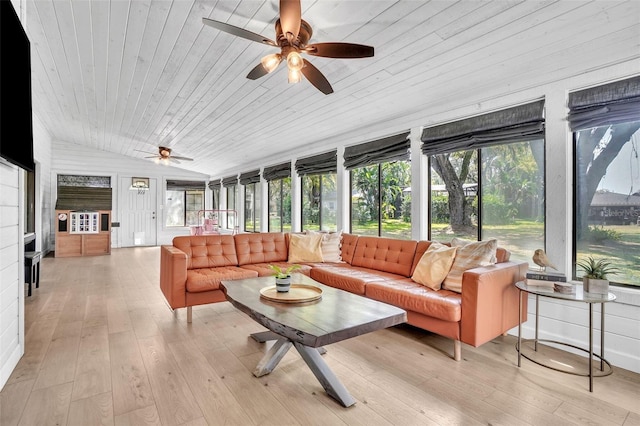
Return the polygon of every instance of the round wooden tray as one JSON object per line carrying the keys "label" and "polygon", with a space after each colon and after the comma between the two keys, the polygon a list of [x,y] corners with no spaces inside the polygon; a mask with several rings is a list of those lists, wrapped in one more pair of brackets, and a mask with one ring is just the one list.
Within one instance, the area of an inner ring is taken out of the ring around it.
{"label": "round wooden tray", "polygon": [[260,296],[268,300],[284,303],[298,303],[316,300],[322,297],[322,289],[311,285],[301,284],[291,284],[290,290],[287,292],[277,292],[276,287],[272,286],[265,287],[260,290]]}

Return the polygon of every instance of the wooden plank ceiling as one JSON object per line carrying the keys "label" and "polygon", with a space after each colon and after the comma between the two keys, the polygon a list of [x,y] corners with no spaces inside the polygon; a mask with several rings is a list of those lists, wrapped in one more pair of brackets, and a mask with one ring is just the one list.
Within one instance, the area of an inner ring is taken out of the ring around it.
{"label": "wooden plank ceiling", "polygon": [[139,158],[157,152],[157,146],[169,146],[179,155],[196,159],[192,162],[183,162],[177,166],[219,177],[244,165],[271,165],[298,152],[314,153],[346,141],[365,141],[428,123],[431,114],[539,86],[640,57],[640,1],[479,1],[302,0],[302,16],[315,29],[311,42],[344,41],[375,46],[375,58],[350,60],[307,57],[328,79],[336,92],[326,97],[307,82],[288,84],[285,65],[272,74],[255,81],[244,78],[264,55],[278,51],[272,47],[238,38],[201,24],[204,16],[275,38],[273,26],[278,14],[278,1],[198,0],[155,1],[145,0],[37,0],[26,2],[27,29],[32,45],[34,110],[54,139]]}

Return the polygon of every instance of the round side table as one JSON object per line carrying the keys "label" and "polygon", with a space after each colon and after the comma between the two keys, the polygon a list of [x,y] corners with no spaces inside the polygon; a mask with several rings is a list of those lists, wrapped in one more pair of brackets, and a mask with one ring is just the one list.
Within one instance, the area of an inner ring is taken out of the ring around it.
{"label": "round side table", "polygon": [[[518,342],[516,348],[518,352],[518,367],[521,367],[521,357],[525,357],[531,361],[548,368],[571,374],[589,377],[589,391],[593,393],[593,377],[609,376],[612,372],[611,364],[604,358],[605,313],[604,304],[615,300],[616,296],[612,293],[604,294],[588,293],[583,291],[582,285],[576,285],[576,291],[572,294],[559,293],[550,288],[539,286],[528,286],[524,281],[520,281],[515,284],[520,291],[519,306]],[[588,303],[589,309],[589,346],[588,350],[568,343],[538,338],[539,327],[539,297],[544,297],[574,302]],[[538,344],[543,342],[566,346],[589,353],[588,373],[577,372],[573,367],[568,368],[554,367],[532,356],[538,351]],[[522,339],[522,297],[528,294],[535,295],[536,306],[535,313],[535,339]],[[600,355],[593,353],[593,304],[601,304]],[[600,360],[600,370],[593,367],[593,356]],[[528,352],[523,344],[532,343],[532,352]]]}

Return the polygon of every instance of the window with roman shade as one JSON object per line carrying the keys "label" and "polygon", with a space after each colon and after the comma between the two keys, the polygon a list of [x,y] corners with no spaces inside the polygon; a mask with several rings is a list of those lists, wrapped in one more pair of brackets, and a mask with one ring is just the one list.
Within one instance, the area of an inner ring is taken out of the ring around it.
{"label": "window with roman shade", "polygon": [[640,120],[640,76],[575,92],[569,94],[568,105],[570,111],[568,117],[569,124],[572,131],[601,126],[636,121]]}
{"label": "window with roman shade", "polygon": [[240,174],[239,179],[240,184],[244,185],[248,185],[248,184],[260,182],[260,169]]}
{"label": "window with roman shade", "polygon": [[409,151],[410,147],[409,132],[399,134],[373,141],[353,146],[346,147],[344,154],[344,167],[349,169],[386,162],[409,160],[410,156]]}
{"label": "window with roman shade", "polygon": [[298,159],[295,165],[296,171],[299,176],[324,174],[329,173],[337,173],[337,149],[329,152],[309,157]]}
{"label": "window with roman shade", "polygon": [[213,190],[218,189],[220,189],[221,185],[221,181],[219,178],[218,180],[210,181],[208,185],[209,189]]}
{"label": "window with roman shade", "polygon": [[235,176],[226,177],[222,179],[222,184],[224,187],[228,187],[233,185],[237,185],[238,183],[238,177],[234,175]]}
{"label": "window with roman shade", "polygon": [[424,129],[421,137],[423,155],[433,155],[473,149],[479,149],[502,144],[539,139],[543,139],[545,127],[544,116],[544,100],[534,102],[469,118]]}
{"label": "window with roman shade", "polygon": [[640,251],[636,243],[638,234],[636,230],[640,224],[640,162],[638,153],[640,145],[640,76],[569,93],[568,98],[569,113],[567,119],[573,133],[574,147],[574,219],[573,258],[573,279],[582,279],[583,270],[574,266],[585,261],[595,254],[596,258],[603,253],[602,239],[606,240],[606,259],[616,266],[617,272],[606,277],[615,284],[622,284],[640,289],[640,272],[637,267]]}
{"label": "window with roman shade", "polygon": [[270,181],[285,178],[291,176],[291,162],[286,162],[288,163],[284,163],[264,168],[263,173],[263,178],[268,181]]}

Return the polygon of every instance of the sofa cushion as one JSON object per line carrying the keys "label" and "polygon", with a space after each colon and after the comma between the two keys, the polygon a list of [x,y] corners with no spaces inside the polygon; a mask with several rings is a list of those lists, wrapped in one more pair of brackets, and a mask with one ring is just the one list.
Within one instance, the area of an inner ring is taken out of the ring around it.
{"label": "sofa cushion", "polygon": [[355,250],[357,244],[358,236],[353,234],[344,233],[342,234],[341,251],[341,255],[342,261],[346,262],[351,264]]}
{"label": "sofa cushion", "polygon": [[289,263],[312,262],[322,262],[323,260],[321,248],[322,240],[322,234],[316,233],[318,234],[291,234],[289,237],[289,246],[288,261]]}
{"label": "sofa cushion", "polygon": [[201,236],[181,236],[173,238],[173,245],[187,254],[187,269],[211,268],[225,266],[237,266],[238,262],[235,246],[234,237],[231,235],[205,235]]}
{"label": "sofa cushion", "polygon": [[[495,263],[496,258],[497,242],[496,238],[485,241],[471,242],[457,247],[456,256],[450,271],[443,283],[443,288],[453,291],[462,292],[462,276],[465,271],[476,267],[485,266]],[[463,244],[458,241],[457,244]]]}
{"label": "sofa cushion", "polygon": [[434,291],[420,284],[414,282],[410,279],[406,278],[404,279],[383,281],[381,282],[367,282],[365,295],[370,298],[396,306],[406,310],[415,312],[446,321],[458,322],[461,318],[461,295],[455,292],[444,290]]}
{"label": "sofa cushion", "polygon": [[366,236],[360,236],[357,242],[356,249],[351,264],[357,266],[402,275],[405,277],[410,277],[417,244],[417,242],[412,240],[400,240],[396,239]]}
{"label": "sofa cushion", "polygon": [[245,269],[235,266],[221,266],[223,267],[191,269],[187,271],[187,275],[186,288],[187,292],[202,292],[215,290],[219,290],[221,280],[229,280],[251,278],[259,276],[257,272]]}
{"label": "sofa cushion", "polygon": [[387,273],[380,271],[374,271],[370,269],[352,266],[346,263],[341,264],[324,264],[311,268],[310,277],[326,285],[361,295],[365,295],[365,287],[369,282],[389,280],[394,280],[403,277],[396,274]]}
{"label": "sofa cushion", "polygon": [[284,233],[276,232],[271,233],[254,233],[238,234],[234,237],[239,266],[247,264],[281,262],[286,262],[288,257],[288,248],[286,239]]}
{"label": "sofa cushion", "polygon": [[439,290],[443,281],[448,274],[454,261],[457,248],[447,246],[433,241],[418,263],[411,278],[413,281],[426,286],[434,290]]}
{"label": "sofa cushion", "polygon": [[[285,270],[293,264],[286,262],[270,262],[268,263],[260,263],[240,265],[241,268],[249,270],[256,271],[260,277],[267,276],[274,276],[274,271],[268,267],[271,265],[275,265],[279,267],[283,270]],[[312,267],[311,265],[300,264],[300,269],[295,270],[295,273],[301,273],[308,276]]]}

